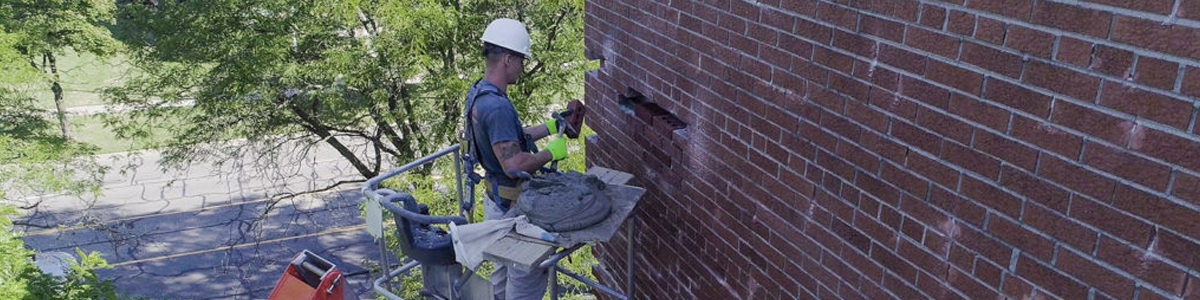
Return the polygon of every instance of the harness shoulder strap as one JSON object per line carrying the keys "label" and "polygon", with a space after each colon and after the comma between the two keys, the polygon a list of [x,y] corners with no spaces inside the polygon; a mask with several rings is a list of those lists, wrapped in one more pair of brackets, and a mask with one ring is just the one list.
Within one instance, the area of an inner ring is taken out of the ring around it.
{"label": "harness shoulder strap", "polygon": [[495,94],[497,94],[497,91],[489,89],[480,90],[475,88],[482,79],[480,79],[472,84],[472,93],[468,95],[464,117],[465,123],[464,131],[465,131],[468,149],[468,153],[476,157],[476,160],[482,159],[482,155],[479,151],[475,142],[474,122],[472,115],[476,101],[481,96]]}

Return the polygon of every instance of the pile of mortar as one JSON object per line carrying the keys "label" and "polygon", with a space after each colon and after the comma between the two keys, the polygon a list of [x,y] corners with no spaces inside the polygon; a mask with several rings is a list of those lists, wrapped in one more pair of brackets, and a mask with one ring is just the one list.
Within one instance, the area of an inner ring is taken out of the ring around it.
{"label": "pile of mortar", "polygon": [[531,180],[523,186],[519,199],[514,208],[520,214],[526,215],[531,223],[550,232],[568,232],[587,228],[604,220],[609,214],[612,207],[612,201],[603,191],[607,185],[595,176],[587,175],[576,172],[557,174],[551,174]]}

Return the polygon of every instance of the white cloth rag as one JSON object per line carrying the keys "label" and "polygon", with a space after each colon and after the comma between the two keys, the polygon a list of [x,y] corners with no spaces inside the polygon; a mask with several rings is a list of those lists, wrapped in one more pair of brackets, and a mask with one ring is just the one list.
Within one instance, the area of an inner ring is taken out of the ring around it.
{"label": "white cloth rag", "polygon": [[553,242],[556,236],[530,223],[524,215],[518,217],[487,221],[459,226],[451,223],[449,227],[457,262],[474,271],[483,263],[483,251],[515,229],[521,235]]}

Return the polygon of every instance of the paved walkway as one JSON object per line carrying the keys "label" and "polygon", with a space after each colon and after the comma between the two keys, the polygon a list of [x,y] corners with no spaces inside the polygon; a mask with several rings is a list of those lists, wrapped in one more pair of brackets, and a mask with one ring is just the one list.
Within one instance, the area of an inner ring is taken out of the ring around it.
{"label": "paved walkway", "polygon": [[74,253],[74,249],[99,252],[116,268],[100,272],[103,277],[114,279],[122,293],[132,296],[178,299],[262,299],[267,297],[289,260],[302,249],[309,249],[339,265],[348,276],[347,297],[374,298],[366,271],[378,257],[378,249],[364,229],[358,206],[364,200],[356,184],[316,195],[298,197],[280,202],[264,217],[261,212],[271,203],[266,197],[273,194],[322,188],[334,182],[360,177],[333,151],[322,148],[308,157],[299,157],[282,166],[255,166],[249,161],[217,168],[205,165],[182,172],[162,173],[156,163],[159,155],[151,151],[138,158],[115,155],[104,158],[105,163],[120,167],[133,159],[146,162],[124,174],[112,171],[104,180],[103,195],[95,200],[49,195],[37,210],[29,213],[24,221],[45,225],[85,223],[89,225],[48,229],[24,228],[26,245],[41,251],[62,251]]}

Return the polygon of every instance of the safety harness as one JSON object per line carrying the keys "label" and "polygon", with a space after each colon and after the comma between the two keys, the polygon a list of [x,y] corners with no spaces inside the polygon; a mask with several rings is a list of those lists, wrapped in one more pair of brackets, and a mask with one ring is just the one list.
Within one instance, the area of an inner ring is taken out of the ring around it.
{"label": "safety harness", "polygon": [[[477,140],[474,127],[475,123],[472,114],[477,99],[482,96],[487,95],[501,95],[498,90],[486,88],[481,88],[477,85],[483,80],[481,78],[473,83],[471,90],[467,97],[467,101],[464,119],[466,121],[465,132],[467,143],[468,153],[476,157],[481,164],[484,157],[478,147],[479,140]],[[519,188],[521,181],[509,179],[506,177],[502,180],[512,181],[516,182],[512,184],[506,184],[495,174],[488,171],[483,181],[489,197],[495,201],[503,211],[507,212],[514,202],[519,198],[520,192]],[[523,151],[528,151],[528,139],[523,133],[518,135],[518,142]],[[474,173],[473,170],[467,172]],[[502,174],[498,176],[507,176]],[[512,105],[510,100],[509,104]]]}

